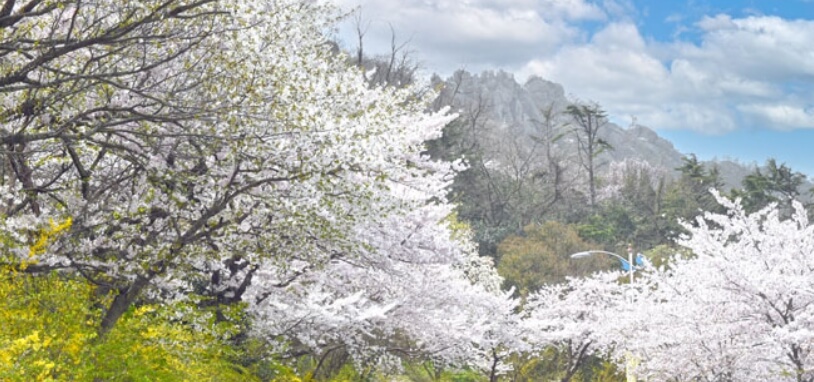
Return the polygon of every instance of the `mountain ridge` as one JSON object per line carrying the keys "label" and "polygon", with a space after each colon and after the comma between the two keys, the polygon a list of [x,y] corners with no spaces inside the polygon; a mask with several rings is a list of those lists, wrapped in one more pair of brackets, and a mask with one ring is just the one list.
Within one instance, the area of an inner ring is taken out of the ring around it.
{"label": "mountain ridge", "polygon": [[[537,76],[531,76],[522,85],[517,81],[513,74],[502,70],[493,71],[489,70],[474,74],[464,70],[460,70],[444,81],[448,84],[454,83],[456,87],[454,97],[464,97],[470,102],[481,102],[491,118],[492,128],[505,134],[523,134],[534,136],[537,124],[544,120],[546,112],[557,116],[556,124],[563,125],[567,123],[565,115],[566,107],[580,100],[569,98],[563,85]],[[670,141],[659,135],[656,130],[640,124],[625,127],[609,122],[599,130],[599,137],[608,142],[613,149],[604,152],[597,158],[602,165],[631,159],[644,161],[653,166],[663,169],[669,176],[677,176],[679,167],[684,163],[683,158],[692,154],[679,152]],[[757,165],[747,165],[729,160],[709,160],[700,162],[706,167],[718,169],[726,191],[733,188],[740,188],[742,179],[748,174],[754,171]]]}

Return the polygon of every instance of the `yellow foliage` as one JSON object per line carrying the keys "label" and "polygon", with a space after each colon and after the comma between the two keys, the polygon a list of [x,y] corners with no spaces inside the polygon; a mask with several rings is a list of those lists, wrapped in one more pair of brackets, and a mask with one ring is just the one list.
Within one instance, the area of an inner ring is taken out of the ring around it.
{"label": "yellow foliage", "polygon": [[68,230],[72,224],[72,218],[69,217],[61,223],[57,223],[52,219],[50,219],[48,227],[40,229],[39,234],[34,244],[31,245],[29,249],[29,257],[32,258],[37,255],[45,253],[47,246],[52,239],[64,231]]}
{"label": "yellow foliage", "polygon": [[[125,314],[115,328],[102,340],[95,335],[102,314],[95,306],[108,304],[112,296],[96,297],[92,284],[56,273],[38,276],[25,274],[8,267],[0,268],[0,300],[4,301],[4,309],[0,310],[0,381],[56,381],[67,380],[90,381],[98,378],[107,381],[252,381],[252,377],[230,362],[232,351],[221,339],[228,335],[231,328],[219,328],[210,314],[195,310],[193,306],[185,304],[141,306]],[[216,329],[198,330],[188,322],[198,323],[200,327]],[[173,316],[183,316],[185,322],[175,322]]]}
{"label": "yellow foliage", "polygon": [[19,273],[10,268],[0,269],[0,299],[4,301],[4,308],[0,312],[0,380],[21,381],[35,380],[40,381],[55,380],[80,362],[88,341],[94,337],[93,330],[80,328],[75,323],[84,323],[87,315],[92,312],[88,309],[89,304],[76,304],[80,300],[90,301],[92,290],[90,286],[77,282],[68,282],[55,275],[36,277]]}
{"label": "yellow foliage", "polygon": [[[512,356],[511,360],[514,365],[514,371],[511,376],[511,380],[521,382],[554,381],[563,379],[571,360],[567,352],[562,349],[550,346],[535,354],[526,354]],[[584,359],[570,380],[574,382],[622,382],[626,379],[623,371],[618,369],[615,363],[609,360],[595,356],[590,356]]]}
{"label": "yellow foliage", "polygon": [[451,233],[451,239],[458,241],[462,241],[470,239],[472,235],[472,231],[471,227],[467,222],[463,221],[458,218],[457,212],[453,212],[444,219],[443,222],[446,223]]}
{"label": "yellow foliage", "polygon": [[37,231],[36,237],[32,238],[33,243],[28,246],[28,259],[20,260],[13,256],[9,256],[8,250],[12,248],[18,248],[26,246],[22,243],[15,243],[7,237],[0,237],[0,254],[17,268],[23,271],[27,269],[29,265],[37,263],[37,256],[44,254],[47,250],[49,245],[54,242],[57,236],[71,228],[73,221],[72,217],[67,217],[63,222],[55,222],[54,219],[50,219],[48,226],[41,228]]}

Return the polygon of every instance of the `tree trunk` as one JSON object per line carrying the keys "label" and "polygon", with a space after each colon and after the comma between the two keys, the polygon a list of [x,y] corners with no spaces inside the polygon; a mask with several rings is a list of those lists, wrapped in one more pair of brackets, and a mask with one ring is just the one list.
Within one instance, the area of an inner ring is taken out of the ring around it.
{"label": "tree trunk", "polygon": [[149,279],[139,275],[134,282],[130,286],[123,290],[116,296],[102,319],[98,332],[100,338],[104,337],[114,327],[116,323],[135,301],[139,296],[141,292],[149,283]]}
{"label": "tree trunk", "polygon": [[573,354],[569,346],[569,357],[568,364],[565,376],[561,380],[561,382],[570,382],[571,380],[579,369],[586,357],[587,351],[593,341],[589,341],[581,345],[576,355]]}
{"label": "tree trunk", "polygon": [[499,362],[499,358],[495,349],[493,349],[492,353],[493,357],[493,361],[491,366],[490,375],[490,382],[497,382],[497,366]]}
{"label": "tree trunk", "polygon": [[[589,184],[590,200],[590,206],[593,210],[596,205],[596,192],[595,173],[594,168],[593,157],[589,156],[588,161],[589,165],[588,166]],[[594,155],[592,151],[590,155]],[[593,148],[590,149],[593,150]]]}

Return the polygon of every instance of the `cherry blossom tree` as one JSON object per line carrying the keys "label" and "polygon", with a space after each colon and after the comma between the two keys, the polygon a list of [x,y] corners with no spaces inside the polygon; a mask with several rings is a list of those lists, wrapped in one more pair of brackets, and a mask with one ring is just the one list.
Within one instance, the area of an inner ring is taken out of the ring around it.
{"label": "cherry blossom tree", "polygon": [[776,204],[749,215],[738,202],[715,195],[726,210],[723,214],[706,213],[693,224],[683,224],[689,233],[678,242],[692,251],[693,256],[672,258],[668,268],[653,272],[640,279],[640,293],[632,310],[619,313],[617,320],[637,329],[620,348],[630,350],[642,359],[641,372],[649,375],[651,380],[723,380],[756,381],[769,380],[814,381],[812,346],[813,310],[812,257],[814,250],[814,231],[801,204],[795,203],[793,216],[784,220]]}
{"label": "cherry blossom tree", "polygon": [[[170,185],[154,172],[160,151],[173,151],[179,159],[162,167],[174,168],[180,177],[188,170],[189,152],[180,148],[190,142],[182,137],[204,134],[196,129],[200,122],[215,115],[201,103],[208,94],[201,92],[203,74],[216,68],[206,63],[210,55],[198,56],[206,36],[218,32],[219,17],[225,14],[210,1],[194,2],[179,1],[134,3],[61,1],[17,3],[7,0],[0,11],[1,55],[0,103],[3,107],[2,143],[4,201],[2,230],[22,244],[29,240],[27,233],[51,219],[73,218],[72,234],[57,249],[32,260],[41,263],[30,270],[44,270],[60,267],[72,267],[103,287],[119,289],[120,294],[102,328],[106,331],[147,284],[169,266],[162,257],[173,257],[167,247],[158,248],[153,244],[160,234],[155,225],[169,234],[167,206],[176,206],[184,200],[152,206],[144,200],[148,193],[156,200],[155,190],[164,188],[164,194],[184,194],[183,178]],[[15,251],[19,258],[28,257],[23,244]],[[175,226],[175,235],[183,238],[185,227]],[[180,241],[173,253],[184,247]],[[173,70],[179,66],[188,68],[182,71]],[[196,233],[186,230],[190,239]]]}
{"label": "cherry blossom tree", "polygon": [[615,345],[618,339],[616,335],[619,321],[616,315],[630,303],[630,285],[618,283],[625,276],[619,272],[606,272],[583,278],[569,278],[566,283],[545,285],[540,290],[530,295],[522,313],[521,326],[524,330],[524,339],[530,346],[532,352],[541,352],[549,346],[559,347],[566,358],[565,367],[561,381],[570,381],[589,356],[604,353]]}
{"label": "cherry blossom tree", "polygon": [[252,310],[258,324],[254,329],[260,336],[293,339],[318,355],[341,348],[359,362],[370,362],[379,367],[398,367],[399,363],[389,362],[398,357],[427,357],[440,366],[473,366],[491,374],[505,371],[503,358],[520,344],[515,334],[516,322],[514,313],[517,303],[508,292],[500,291],[501,280],[488,259],[479,257],[469,237],[455,239],[446,224],[437,224],[451,213],[451,206],[430,204],[400,216],[394,214],[381,224],[366,224],[358,230],[359,238],[371,246],[358,256],[337,258],[318,270],[284,272],[273,267],[262,267],[257,276],[274,282],[253,283],[246,296],[257,303]]}
{"label": "cherry blossom tree", "polygon": [[794,213],[787,219],[776,204],[754,213],[747,213],[738,200],[732,201],[713,192],[725,213],[707,213],[682,226],[689,232],[677,241],[690,251],[690,255],[677,255],[660,269],[649,269],[639,274],[634,285],[618,283],[619,273],[600,274],[584,279],[570,279],[567,283],[547,286],[530,296],[522,314],[521,326],[526,330],[524,338],[535,350],[550,345],[561,346],[572,356],[563,380],[570,378],[574,366],[589,353],[607,354],[621,364],[631,360],[641,364],[634,371],[652,381],[694,380],[713,381],[762,381],[767,380],[814,381],[812,334],[814,327],[814,293],[812,257],[814,253],[814,232],[802,204],[794,202]]}
{"label": "cherry blossom tree", "polygon": [[[2,216],[0,232],[9,244],[3,251],[4,262],[28,261],[27,272],[43,272],[59,269],[78,273],[95,284],[101,293],[116,292],[106,309],[98,333],[105,335],[128,308],[145,296],[155,299],[181,297],[194,292],[212,297],[212,305],[246,301],[258,335],[296,341],[318,353],[340,344],[359,360],[387,361],[392,354],[427,354],[443,364],[475,363],[496,377],[502,355],[517,348],[513,310],[517,302],[498,288],[501,282],[490,263],[478,258],[470,238],[456,238],[446,220],[453,210],[445,198],[446,189],[460,166],[422,156],[425,141],[440,136],[441,128],[455,117],[443,111],[425,114],[427,99],[417,98],[414,89],[371,88],[343,57],[334,54],[324,36],[338,14],[327,5],[297,0],[234,1],[195,0],[93,1],[66,0],[17,2],[6,0],[0,9],[0,114]],[[44,251],[29,251],[36,232],[53,221],[71,221],[70,228]]]}

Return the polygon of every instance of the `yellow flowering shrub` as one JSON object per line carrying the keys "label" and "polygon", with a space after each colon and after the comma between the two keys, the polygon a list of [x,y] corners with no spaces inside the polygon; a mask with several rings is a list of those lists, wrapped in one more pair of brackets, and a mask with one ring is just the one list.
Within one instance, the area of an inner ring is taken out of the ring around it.
{"label": "yellow flowering shrub", "polygon": [[32,258],[37,255],[44,254],[49,243],[61,233],[69,229],[72,224],[72,218],[69,217],[61,223],[57,223],[51,218],[48,226],[40,229],[39,234],[36,240],[29,248],[29,257]]}
{"label": "yellow flowering shrub", "polygon": [[[27,266],[36,262],[36,256],[43,254],[58,235],[71,227],[70,218],[60,222],[53,222],[41,229],[29,246],[29,260],[13,262],[11,256],[4,256],[4,264],[0,266],[0,301],[4,302],[0,314],[0,381],[144,381],[252,381],[253,377],[230,361],[233,349],[225,342],[235,328],[227,322],[216,323],[213,314],[201,310],[193,303],[142,305],[131,309],[103,339],[96,336],[102,314],[101,307],[109,305],[113,295],[99,295],[95,286],[66,272],[35,275],[24,272]],[[6,254],[13,244],[4,239],[1,243]],[[240,306],[231,309],[238,311]]]}
{"label": "yellow flowering shrub", "polygon": [[[253,378],[230,361],[231,348],[221,339],[227,335],[228,329],[219,329],[208,313],[197,311],[192,304],[146,305],[133,309],[124,316],[113,330],[103,339],[97,338],[96,333],[101,315],[95,304],[107,302],[111,296],[95,297],[93,286],[83,280],[76,280],[56,273],[38,276],[29,275],[6,267],[0,270],[0,298],[4,303],[4,309],[0,310],[0,381],[56,381],[67,380],[90,381],[98,378],[105,381],[249,381]],[[198,329],[191,322],[207,328]],[[182,320],[172,319],[180,315]]]}

